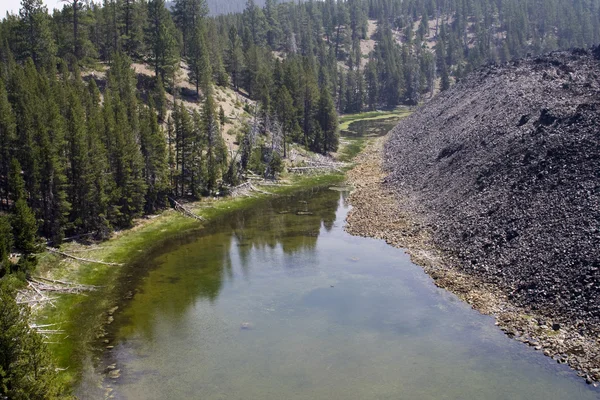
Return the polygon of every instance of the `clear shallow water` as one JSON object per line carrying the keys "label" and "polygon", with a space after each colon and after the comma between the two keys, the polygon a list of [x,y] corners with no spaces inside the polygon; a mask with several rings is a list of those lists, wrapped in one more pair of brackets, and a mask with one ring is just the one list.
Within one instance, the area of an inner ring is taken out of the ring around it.
{"label": "clear shallow water", "polygon": [[[325,190],[272,201],[218,221],[203,233],[175,239],[132,269],[134,298],[123,302],[112,326],[112,349],[105,351],[98,373],[113,362],[121,372],[120,379],[105,378],[102,391],[82,383],[78,394],[83,398],[103,398],[107,387],[116,399],[345,399],[598,399],[600,392],[585,384],[572,371],[526,346],[506,337],[489,318],[481,315],[449,293],[435,287],[428,276],[401,251],[376,240],[352,237],[342,230],[348,209],[343,192]],[[313,215],[296,215],[296,211],[312,211]]]}

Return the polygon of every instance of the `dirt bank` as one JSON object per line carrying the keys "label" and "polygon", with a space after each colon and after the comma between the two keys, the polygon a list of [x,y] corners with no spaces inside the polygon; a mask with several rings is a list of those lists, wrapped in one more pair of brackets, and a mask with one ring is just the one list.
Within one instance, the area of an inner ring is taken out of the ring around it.
{"label": "dirt bank", "polygon": [[406,249],[415,263],[421,265],[434,280],[435,284],[452,292],[481,312],[495,317],[497,325],[510,336],[543,352],[560,363],[567,363],[590,383],[600,380],[600,338],[590,335],[584,336],[570,325],[560,324],[529,310],[515,306],[499,286],[463,272],[456,266],[456,260],[436,247],[432,238],[432,233],[424,219],[414,212],[414,199],[405,198],[400,199],[395,191],[385,184],[386,174],[382,168],[382,158],[383,146],[389,137],[383,137],[372,143],[358,156],[356,167],[348,172],[348,181],[355,189],[350,196],[350,202],[353,207],[347,218],[346,230],[353,235],[383,239],[389,244],[396,247]]}

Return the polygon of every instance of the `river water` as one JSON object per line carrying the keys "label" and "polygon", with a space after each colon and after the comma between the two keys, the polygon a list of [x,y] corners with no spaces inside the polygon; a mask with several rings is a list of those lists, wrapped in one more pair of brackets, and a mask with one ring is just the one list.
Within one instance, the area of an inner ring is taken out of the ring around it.
{"label": "river water", "polygon": [[[493,318],[480,315],[453,295],[435,287],[431,279],[400,250],[388,246],[381,241],[350,236],[342,230],[348,210],[347,192],[324,189],[305,192],[291,197],[267,200],[262,204],[215,221],[202,232],[180,236],[132,267],[130,273],[137,275],[128,301],[124,299],[111,326],[111,349],[104,350],[95,375],[103,380],[103,389],[96,390],[84,380],[77,393],[81,398],[152,399],[226,399],[231,400],[358,399],[599,399],[600,393],[569,370],[530,348],[505,336],[494,324]],[[110,365],[118,370],[112,378],[104,373]]]}

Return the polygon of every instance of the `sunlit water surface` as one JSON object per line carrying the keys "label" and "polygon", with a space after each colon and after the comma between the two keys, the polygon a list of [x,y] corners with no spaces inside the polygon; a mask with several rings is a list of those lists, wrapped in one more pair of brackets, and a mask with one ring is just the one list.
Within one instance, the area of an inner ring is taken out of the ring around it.
{"label": "sunlit water surface", "polygon": [[481,315],[449,293],[435,287],[430,278],[402,252],[376,240],[353,237],[342,230],[348,209],[345,192],[322,190],[271,201],[215,222],[202,233],[177,238],[132,269],[135,285],[133,299],[123,301],[112,325],[112,350],[106,350],[96,372],[100,377],[113,362],[120,371],[120,378],[104,377],[102,390],[82,383],[78,393],[81,398],[154,399],[248,399],[265,400],[322,399],[488,399],[599,399],[600,393],[566,368],[528,347],[505,336],[489,317]]}

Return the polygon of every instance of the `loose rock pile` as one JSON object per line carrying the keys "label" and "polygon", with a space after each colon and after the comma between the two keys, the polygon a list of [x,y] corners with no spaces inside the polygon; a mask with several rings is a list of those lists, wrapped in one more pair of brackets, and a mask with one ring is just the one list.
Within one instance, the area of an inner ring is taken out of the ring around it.
{"label": "loose rock pile", "polygon": [[384,167],[388,173],[386,182],[412,211],[423,217],[436,246],[446,251],[463,271],[502,288],[513,304],[575,327],[583,333],[597,337],[600,333],[600,47],[594,49],[557,52],[500,66],[489,66],[474,73],[420,109],[395,128],[384,149]]}

